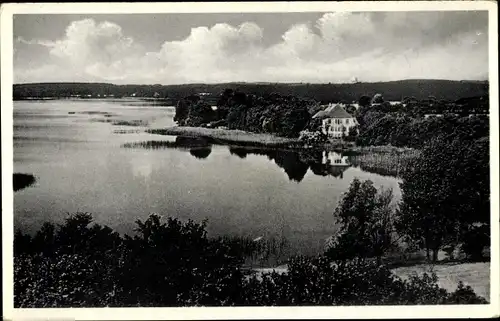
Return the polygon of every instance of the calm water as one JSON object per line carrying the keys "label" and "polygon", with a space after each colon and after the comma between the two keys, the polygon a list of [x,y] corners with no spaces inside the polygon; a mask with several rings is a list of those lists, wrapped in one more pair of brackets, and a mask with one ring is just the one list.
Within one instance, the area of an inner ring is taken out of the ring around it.
{"label": "calm water", "polygon": [[[106,224],[123,233],[132,233],[137,218],[144,219],[151,213],[199,221],[207,218],[209,235],[236,235],[254,238],[286,238],[293,253],[314,254],[322,250],[326,239],[336,231],[333,213],[341,195],[355,177],[372,180],[377,187],[393,188],[395,196],[399,198],[398,180],[362,171],[358,168],[343,166],[349,159],[335,154],[310,154],[281,151],[240,149],[223,146],[191,146],[179,138],[144,133],[145,129],[173,125],[174,107],[140,106],[140,102],[108,101],[62,101],[14,102],[14,172],[33,173],[38,178],[34,185],[15,193],[14,208],[15,227],[33,233],[46,221],[61,222],[70,212],[81,211],[92,213],[96,222]],[[117,125],[126,122],[141,126]],[[328,160],[332,163],[340,166],[326,165]]]}

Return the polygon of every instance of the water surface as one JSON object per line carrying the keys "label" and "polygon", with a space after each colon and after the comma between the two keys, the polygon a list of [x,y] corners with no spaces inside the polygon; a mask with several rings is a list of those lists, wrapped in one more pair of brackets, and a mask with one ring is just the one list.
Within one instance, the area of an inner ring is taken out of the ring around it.
{"label": "water surface", "polygon": [[400,195],[396,178],[369,173],[348,165],[349,159],[343,155],[321,153],[317,154],[220,146],[192,145],[184,139],[145,133],[146,128],[159,128],[173,125],[174,108],[127,102],[54,100],[50,101],[14,101],[14,172],[31,173],[38,177],[35,184],[14,194],[14,226],[32,234],[46,221],[61,222],[70,213],[79,211],[92,213],[97,222],[108,225],[121,233],[132,233],[137,218],[144,219],[151,213],[199,221],[208,218],[208,234],[287,239],[292,252],[296,254],[316,254],[322,250],[326,239],[336,231],[333,213],[339,199],[354,178],[371,179],[377,187],[393,188],[396,196]]}

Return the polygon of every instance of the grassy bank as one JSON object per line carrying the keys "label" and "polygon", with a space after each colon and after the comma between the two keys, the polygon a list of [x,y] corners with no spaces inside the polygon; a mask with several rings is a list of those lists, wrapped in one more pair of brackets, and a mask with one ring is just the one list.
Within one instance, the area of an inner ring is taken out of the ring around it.
{"label": "grassy bank", "polygon": [[466,285],[471,286],[477,294],[489,300],[490,294],[490,265],[489,261],[484,263],[462,263],[458,264],[454,263],[448,264],[435,264],[437,265],[424,264],[393,269],[393,273],[404,280],[406,280],[412,275],[416,275],[421,276],[425,273],[436,273],[438,280],[438,285],[443,288],[449,291],[453,291],[456,287],[459,281],[461,281]]}
{"label": "grassy bank", "polygon": [[315,149],[337,152],[350,157],[351,164],[365,171],[388,176],[399,176],[409,160],[419,155],[419,150],[411,148],[404,148],[392,146],[355,146],[354,143],[341,141],[335,142],[330,142],[319,146],[311,147],[307,147],[297,139],[281,137],[270,134],[258,133],[254,133],[238,130],[215,129],[196,127],[170,127],[161,129],[148,129],[147,132],[153,134],[201,138],[209,144],[215,144],[246,147],[265,148],[275,148],[292,150]]}
{"label": "grassy bank", "polygon": [[260,133],[253,133],[240,130],[215,129],[196,127],[167,127],[169,128],[157,129],[148,129],[147,132],[152,134],[167,135],[178,135],[196,137],[202,137],[214,144],[232,145],[243,146],[293,148],[301,147],[303,146],[297,139],[274,136],[275,135]]}
{"label": "grassy bank", "polygon": [[[178,126],[174,127],[151,129],[145,131],[152,134],[179,136],[201,137],[207,139],[216,144],[232,145],[261,147],[259,146],[273,147],[308,148],[296,138],[288,138],[266,133],[255,133],[239,130],[217,129],[198,127]],[[415,152],[415,149],[390,146],[357,146],[352,142],[341,141],[324,143],[323,145],[313,147],[330,151],[335,151],[357,155],[373,153],[388,154],[386,153],[406,154]]]}

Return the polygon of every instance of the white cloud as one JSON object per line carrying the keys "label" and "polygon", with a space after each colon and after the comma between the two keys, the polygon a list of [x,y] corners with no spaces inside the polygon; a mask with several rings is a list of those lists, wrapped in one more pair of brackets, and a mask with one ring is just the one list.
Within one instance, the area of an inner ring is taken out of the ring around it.
{"label": "white cloud", "polygon": [[[91,19],[75,21],[68,26],[64,38],[53,41],[16,39],[21,44],[46,46],[52,61],[37,68],[26,68],[15,66],[16,81],[106,81],[118,83],[165,83],[249,81],[314,82],[347,82],[355,76],[362,81],[373,81],[421,78],[471,79],[484,77],[488,72],[487,41],[487,29],[460,29],[455,32],[449,21],[438,15],[434,15],[424,22],[420,16],[406,14],[378,16],[368,13],[329,13],[317,20],[312,28],[310,24],[299,24],[291,27],[283,34],[280,42],[267,47],[263,45],[264,30],[254,23],[247,22],[235,27],[221,22],[210,27],[201,26],[192,29],[188,37],[179,41],[166,41],[157,52],[146,52],[137,40],[125,35],[119,25],[109,22],[97,23]],[[438,35],[430,34],[431,30],[441,30]],[[407,37],[401,38],[403,28]],[[404,22],[413,24],[410,28]]]}

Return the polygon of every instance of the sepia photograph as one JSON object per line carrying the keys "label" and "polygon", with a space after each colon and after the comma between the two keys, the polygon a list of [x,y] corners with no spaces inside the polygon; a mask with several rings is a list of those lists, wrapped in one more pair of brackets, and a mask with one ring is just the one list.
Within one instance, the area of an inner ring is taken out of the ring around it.
{"label": "sepia photograph", "polygon": [[[320,315],[335,317],[335,308],[362,307],[373,318],[370,308],[386,307],[386,316],[409,316],[409,306],[442,308],[436,317],[452,306],[463,315],[498,316],[498,86],[497,6],[491,1],[455,1],[416,4],[367,2],[361,3],[260,3],[118,4],[2,5],[2,193],[4,306],[9,306],[11,318],[23,312],[39,317],[57,311],[67,316],[99,319],[99,308],[138,308],[131,310],[115,309],[125,317],[149,317],[122,311],[149,311],[141,308],[206,308],[241,307],[225,316],[251,318],[268,315],[264,307],[281,307],[273,316],[314,317],[313,308],[331,307]],[[185,309],[186,315],[204,317],[204,310]],[[183,311],[169,316],[168,309],[159,318],[183,318]]]}

